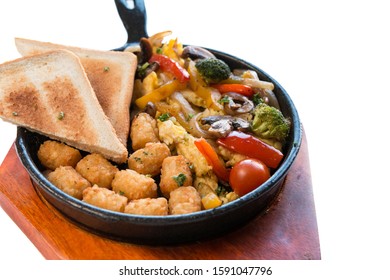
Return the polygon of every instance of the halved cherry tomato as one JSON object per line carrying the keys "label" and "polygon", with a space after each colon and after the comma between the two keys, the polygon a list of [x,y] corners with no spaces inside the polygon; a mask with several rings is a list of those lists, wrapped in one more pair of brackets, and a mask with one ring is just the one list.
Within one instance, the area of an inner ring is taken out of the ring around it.
{"label": "halved cherry tomato", "polygon": [[190,78],[189,74],[184,68],[179,65],[179,63],[172,59],[167,56],[159,54],[153,54],[151,58],[149,60],[150,64],[152,62],[157,62],[160,66],[161,70],[164,71],[171,73],[178,80],[182,83],[188,82]]}
{"label": "halved cherry tomato", "polygon": [[233,92],[241,94],[248,97],[251,97],[254,93],[253,89],[249,86],[242,84],[213,84],[212,87],[216,88],[221,94],[229,92]]}
{"label": "halved cherry tomato", "polygon": [[206,159],[208,163],[212,166],[214,172],[219,179],[225,182],[229,182],[229,171],[224,165],[219,158],[217,154],[211,145],[203,138],[199,138],[194,141],[194,144]]}
{"label": "halved cherry tomato", "polygon": [[270,172],[267,166],[261,161],[257,159],[250,158],[242,160],[234,165],[230,172],[229,183],[232,188],[237,195],[242,196],[250,192],[255,189],[261,185],[270,178]]}
{"label": "halved cherry tomato", "polygon": [[269,167],[274,168],[278,167],[279,164],[283,158],[283,155],[280,151],[255,137],[246,133],[237,131],[231,131],[227,137],[218,139],[217,143],[227,148],[228,149],[247,156],[252,158],[256,158],[260,160],[265,163]]}

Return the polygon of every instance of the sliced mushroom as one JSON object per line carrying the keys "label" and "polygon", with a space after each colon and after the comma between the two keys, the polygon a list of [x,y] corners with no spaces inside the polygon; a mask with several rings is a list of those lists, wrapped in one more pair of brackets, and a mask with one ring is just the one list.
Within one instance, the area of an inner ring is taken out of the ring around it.
{"label": "sliced mushroom", "polygon": [[247,113],[253,110],[254,106],[253,102],[247,98],[247,97],[237,93],[233,92],[229,92],[225,94],[224,93],[224,97],[228,99],[224,104],[224,111],[230,115],[234,115]]}
{"label": "sliced mushroom", "polygon": [[185,59],[188,58],[192,59],[192,60],[208,58],[213,57],[213,58],[216,56],[209,51],[201,47],[195,46],[186,46],[183,50],[181,57]]}
{"label": "sliced mushroom", "polygon": [[233,129],[232,123],[228,120],[224,120],[222,119],[213,123],[212,123],[208,131],[210,133],[218,138],[221,137],[226,137]]}
{"label": "sliced mushroom", "polygon": [[154,103],[152,102],[148,102],[145,107],[143,111],[148,114],[152,117],[155,118],[157,110],[157,109]]}
{"label": "sliced mushroom", "polygon": [[143,64],[149,61],[153,53],[153,48],[151,43],[150,40],[144,37],[140,39],[140,43],[141,53],[138,58],[139,60],[139,64]]}
{"label": "sliced mushroom", "polygon": [[247,121],[243,119],[239,118],[233,118],[232,123],[234,130],[243,131],[241,132],[249,131],[250,129],[250,122]]}
{"label": "sliced mushroom", "polygon": [[136,78],[141,80],[143,79],[152,72],[158,70],[160,65],[156,62],[148,63],[149,60],[153,54],[153,48],[150,39],[144,37],[140,39],[140,50],[141,51],[133,53],[137,56],[138,62],[138,66],[136,74]]}
{"label": "sliced mushroom", "polygon": [[211,116],[205,117],[201,119],[201,124],[205,125],[207,124],[211,126],[207,131],[217,138],[222,137],[226,137],[232,130],[247,131],[250,129],[250,123],[243,119],[226,115],[215,115]]}

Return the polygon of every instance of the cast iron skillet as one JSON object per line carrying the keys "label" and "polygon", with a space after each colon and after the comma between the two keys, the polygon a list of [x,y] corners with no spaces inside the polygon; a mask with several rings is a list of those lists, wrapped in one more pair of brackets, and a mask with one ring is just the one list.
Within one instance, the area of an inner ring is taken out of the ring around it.
{"label": "cast iron skillet", "polygon": [[[285,157],[279,168],[266,183],[250,193],[232,202],[217,208],[189,214],[170,216],[150,216],[132,215],[114,212],[92,206],[70,196],[58,189],[45,178],[42,173],[43,169],[37,158],[37,151],[41,143],[48,138],[19,127],[17,131],[16,145],[18,156],[28,172],[39,195],[77,225],[97,234],[118,240],[141,244],[158,245],[176,244],[196,241],[221,235],[245,224],[267,209],[282,189],[283,182],[298,153],[301,144],[302,136],[300,121],[295,106],[287,93],[277,81],[260,69],[250,63],[228,54],[218,51],[208,49],[219,58],[226,61],[231,68],[244,68],[256,71],[260,79],[272,82],[275,86],[274,92],[280,104],[282,113],[291,119],[292,126],[287,145],[284,151]],[[120,15],[128,34],[128,40],[125,45],[115,50],[120,51],[131,45],[136,44],[141,37],[147,37],[146,27],[146,14],[143,1],[136,0],[134,9],[129,8],[125,0],[115,0]]]}

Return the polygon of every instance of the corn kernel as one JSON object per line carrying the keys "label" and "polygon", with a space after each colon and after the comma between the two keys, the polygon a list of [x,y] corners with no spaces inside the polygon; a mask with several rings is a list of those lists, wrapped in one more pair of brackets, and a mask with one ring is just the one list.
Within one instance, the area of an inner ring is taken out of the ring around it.
{"label": "corn kernel", "polygon": [[222,202],[217,195],[213,193],[210,193],[208,194],[202,198],[202,203],[205,210],[215,208],[221,205],[222,203]]}

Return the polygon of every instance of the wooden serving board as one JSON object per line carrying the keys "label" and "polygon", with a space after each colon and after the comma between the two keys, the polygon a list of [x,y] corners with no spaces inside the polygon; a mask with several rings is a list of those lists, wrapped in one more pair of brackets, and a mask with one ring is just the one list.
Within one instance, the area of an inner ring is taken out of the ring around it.
{"label": "wooden serving board", "polygon": [[232,259],[273,260],[292,260],[321,259],[317,222],[314,203],[306,138],[304,137],[301,149],[296,160],[286,178],[283,189],[276,201],[265,214],[259,216],[246,225],[239,229],[214,239],[177,246],[146,246],[114,241],[88,232],[71,223],[56,210],[41,199],[33,186],[28,174],[18,159],[14,146],[9,151],[0,169],[0,205],[38,249],[46,259],[94,260],[99,259],[113,260],[124,259],[148,260],[159,259],[174,259],[187,260],[191,259],[212,260]]}

